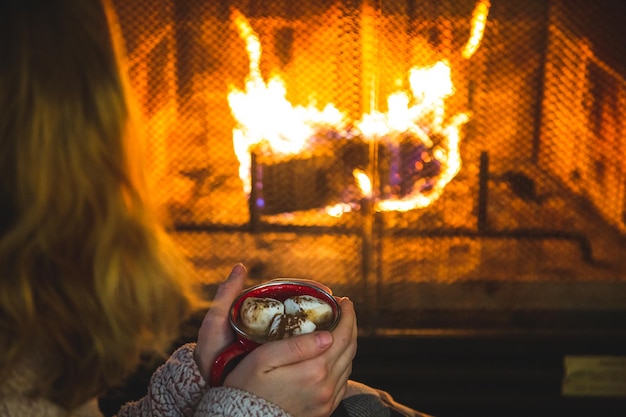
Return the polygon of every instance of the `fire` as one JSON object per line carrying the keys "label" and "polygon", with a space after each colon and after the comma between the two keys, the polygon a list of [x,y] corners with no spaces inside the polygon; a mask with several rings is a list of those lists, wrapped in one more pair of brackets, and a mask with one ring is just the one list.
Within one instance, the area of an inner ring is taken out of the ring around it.
{"label": "fire", "polygon": [[[369,143],[373,141],[387,150],[389,158],[406,158],[387,165],[393,167],[381,183],[381,189],[373,190],[372,181],[361,169],[353,169],[353,180],[363,197],[374,201],[377,211],[406,211],[428,206],[439,198],[448,184],[462,168],[459,147],[461,138],[460,129],[469,119],[469,113],[460,113],[449,117],[446,113],[446,100],[455,93],[449,61],[442,60],[431,66],[410,68],[408,75],[409,91],[398,91],[387,97],[387,113],[374,110],[349,124],[357,131],[357,136]],[[344,133],[348,125],[343,114],[331,103],[321,110],[312,105],[305,107],[292,105],[287,99],[285,83],[278,75],[265,82],[258,67],[262,51],[259,39],[244,16],[235,9],[232,16],[241,37],[246,43],[250,65],[243,92],[231,86],[228,96],[228,101],[237,125],[233,130],[233,143],[240,166],[239,173],[246,193],[250,194],[250,152],[270,152],[273,155],[297,155],[314,146],[311,139],[321,128]],[[481,41],[490,1],[480,0],[473,14],[471,36],[463,52],[463,57],[470,58]],[[326,209],[327,213],[335,216],[358,207],[358,203],[339,201]],[[342,139],[351,140],[355,135],[352,131]],[[401,155],[409,147],[409,159]]]}
{"label": "fire", "polygon": [[460,138],[460,126],[469,121],[469,115],[466,113],[460,113],[451,119],[451,121],[442,131],[443,137],[447,138],[447,151],[440,147],[435,148],[433,152],[433,158],[442,165],[441,169],[441,173],[436,182],[427,194],[420,192],[418,187],[417,191],[401,199],[389,199],[377,201],[377,210],[382,211],[405,211],[427,207],[439,198],[443,193],[445,186],[459,173],[461,166],[461,158],[459,150]]}
{"label": "fire", "polygon": [[353,172],[353,175],[356,180],[359,187],[365,197],[369,198],[372,194],[372,185],[370,179],[365,172],[359,169],[355,169]]}
{"label": "fire", "polygon": [[478,48],[481,42],[486,24],[491,1],[487,0],[479,0],[474,9],[471,21],[471,28],[470,37],[467,42],[463,51],[462,52],[462,56],[466,59],[471,58]]}
{"label": "fire", "polygon": [[245,41],[250,61],[249,73],[245,82],[245,91],[241,91],[231,86],[228,96],[229,105],[238,125],[233,131],[233,141],[235,153],[240,163],[239,174],[244,184],[244,191],[249,194],[251,189],[250,178],[250,153],[258,145],[265,144],[270,152],[289,155],[298,153],[305,149],[307,141],[318,127],[328,125],[332,126],[342,124],[343,115],[330,103],[321,111],[312,105],[308,107],[294,106],[286,99],[286,88],[280,76],[274,76],[266,83],[262,77],[259,64],[262,52],[261,43],[246,19],[239,11],[233,10],[233,18],[240,35]]}
{"label": "fire", "polygon": [[[412,68],[408,76],[412,95],[401,91],[388,97],[388,114],[374,113],[365,115],[356,125],[366,136],[375,138],[394,151],[398,148],[397,136],[409,132],[417,145],[432,150],[419,161],[414,161],[415,164],[430,162],[431,157],[440,164],[440,173],[435,184],[428,184],[428,192],[417,186],[409,193],[401,198],[392,198],[382,199],[377,202],[377,211],[406,211],[425,207],[431,204],[441,196],[446,185],[454,178],[461,168],[461,158],[459,150],[460,136],[459,128],[470,119],[467,113],[456,114],[446,125],[445,99],[455,93],[451,77],[450,65],[445,61],[440,61],[431,67],[423,68]],[[435,147],[431,138],[434,134],[445,139]]]}

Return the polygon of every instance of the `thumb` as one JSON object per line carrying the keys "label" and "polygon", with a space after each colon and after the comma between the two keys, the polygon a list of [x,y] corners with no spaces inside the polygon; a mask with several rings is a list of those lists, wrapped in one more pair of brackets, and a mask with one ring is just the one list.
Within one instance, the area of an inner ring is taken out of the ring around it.
{"label": "thumb", "polygon": [[195,358],[202,375],[207,378],[212,364],[218,353],[231,343],[234,337],[230,326],[228,317],[231,304],[238,295],[243,290],[246,274],[246,268],[241,264],[237,264],[233,268],[229,276],[218,288],[210,309],[206,314],[202,322],[198,332],[197,343],[195,353]]}
{"label": "thumb", "polygon": [[210,308],[203,320],[200,330],[201,336],[213,337],[215,332],[222,334],[225,332],[230,332],[230,328],[228,322],[228,317],[231,304],[243,289],[246,275],[246,268],[241,264],[236,264],[233,268],[227,279],[219,285]]}
{"label": "thumb", "polygon": [[321,331],[308,334],[300,335],[264,344],[253,351],[251,355],[258,355],[257,360],[266,365],[266,370],[269,371],[273,369],[290,365],[311,359],[319,355],[328,349],[331,345],[333,341],[333,337],[331,333],[327,331]]}
{"label": "thumb", "polygon": [[247,271],[243,264],[240,263],[235,265],[226,280],[220,284],[216,292],[211,309],[215,315],[227,315],[231,305],[235,298],[240,294],[243,289]]}

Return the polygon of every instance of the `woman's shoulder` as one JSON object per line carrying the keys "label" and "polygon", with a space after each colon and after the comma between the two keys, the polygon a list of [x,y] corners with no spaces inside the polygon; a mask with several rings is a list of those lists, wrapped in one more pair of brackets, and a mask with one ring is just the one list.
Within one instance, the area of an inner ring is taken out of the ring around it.
{"label": "woman's shoulder", "polygon": [[0,417],[22,417],[26,416],[49,417],[103,417],[96,398],[91,400],[72,412],[42,397],[32,394],[38,391],[38,384],[41,374],[45,369],[46,363],[52,359],[41,350],[32,348],[26,351],[14,365],[3,377],[0,381]]}
{"label": "woman's shoulder", "polygon": [[4,396],[0,399],[0,417],[21,417],[26,416],[49,417],[103,417],[99,409],[96,398],[93,400],[71,413],[51,402],[42,398],[29,398],[25,396],[14,394],[16,395]]}

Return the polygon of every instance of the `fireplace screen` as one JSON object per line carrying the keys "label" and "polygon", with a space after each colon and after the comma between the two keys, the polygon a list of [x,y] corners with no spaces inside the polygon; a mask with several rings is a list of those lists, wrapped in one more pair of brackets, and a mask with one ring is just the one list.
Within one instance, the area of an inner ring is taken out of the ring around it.
{"label": "fireplace screen", "polygon": [[404,333],[437,327],[560,327],[597,326],[600,321],[579,319],[622,313],[626,305],[626,158],[626,72],[623,29],[612,25],[612,3],[559,0],[324,0],[118,1],[116,5],[129,59],[131,80],[143,111],[155,196],[171,218],[174,236],[209,292],[225,277],[235,262],[247,264],[251,283],[276,277],[298,277],[319,280],[355,301],[363,331]]}

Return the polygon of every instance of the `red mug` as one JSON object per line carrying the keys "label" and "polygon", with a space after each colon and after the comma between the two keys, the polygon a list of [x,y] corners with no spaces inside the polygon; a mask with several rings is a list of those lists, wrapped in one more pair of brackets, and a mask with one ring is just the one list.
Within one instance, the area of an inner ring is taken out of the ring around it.
{"label": "red mug", "polygon": [[216,359],[211,370],[210,381],[210,386],[221,386],[227,375],[244,356],[262,344],[269,341],[247,333],[239,323],[238,319],[243,301],[248,297],[267,298],[272,298],[282,302],[291,297],[305,295],[317,298],[329,304],[333,311],[333,319],[329,326],[322,329],[332,331],[340,320],[340,307],[334,297],[328,292],[312,283],[304,281],[290,280],[286,278],[270,281],[250,288],[246,290],[234,300],[229,312],[229,322],[235,333],[236,340],[222,351]]}

